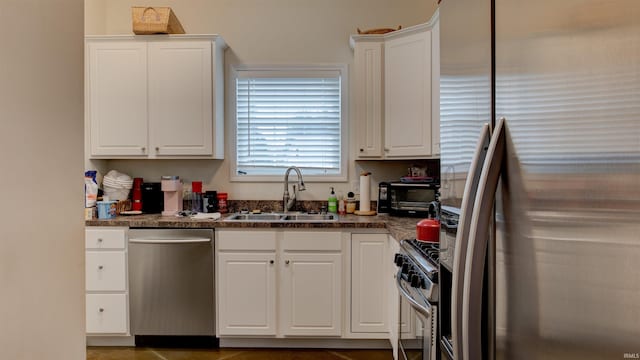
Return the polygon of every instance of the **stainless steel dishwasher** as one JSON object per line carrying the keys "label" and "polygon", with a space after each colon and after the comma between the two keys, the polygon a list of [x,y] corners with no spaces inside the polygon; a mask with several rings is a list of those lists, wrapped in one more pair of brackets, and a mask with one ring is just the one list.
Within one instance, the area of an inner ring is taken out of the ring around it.
{"label": "stainless steel dishwasher", "polygon": [[214,307],[214,272],[213,229],[130,229],[129,234],[128,260],[129,280],[131,330],[138,346],[138,336],[215,336]]}

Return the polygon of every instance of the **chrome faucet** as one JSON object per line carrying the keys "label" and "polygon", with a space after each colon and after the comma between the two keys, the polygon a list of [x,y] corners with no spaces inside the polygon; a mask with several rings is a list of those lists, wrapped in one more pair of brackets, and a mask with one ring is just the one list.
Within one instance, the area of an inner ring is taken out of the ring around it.
{"label": "chrome faucet", "polygon": [[[283,209],[285,213],[286,212],[293,208],[295,204],[297,195],[297,191],[305,191],[305,186],[303,180],[301,171],[296,166],[290,166],[286,171],[284,177]],[[292,169],[297,173],[298,181],[298,188],[296,191],[296,184],[293,185],[293,196],[291,198],[288,190],[289,186],[289,175]]]}

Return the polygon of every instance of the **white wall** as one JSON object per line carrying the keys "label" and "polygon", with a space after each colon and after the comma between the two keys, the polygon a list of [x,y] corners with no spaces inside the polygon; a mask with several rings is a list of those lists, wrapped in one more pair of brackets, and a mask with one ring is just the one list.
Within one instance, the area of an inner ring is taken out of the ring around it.
{"label": "white wall", "polygon": [[0,359],[25,360],[38,359],[73,360],[85,358],[84,309],[84,259],[82,197],[83,151],[83,0],[38,1],[34,0],[2,0],[0,22],[7,31],[3,37],[0,61],[0,193],[2,198],[0,236]]}
{"label": "white wall", "polygon": [[[234,64],[301,64],[334,63],[353,64],[353,52],[349,46],[349,35],[355,33],[357,28],[365,29],[385,27],[410,26],[429,21],[436,7],[436,1],[416,0],[262,0],[183,0],[177,1],[147,0],[86,0],[87,8],[96,9],[104,8],[103,17],[98,16],[100,11],[91,11],[86,20],[86,34],[131,34],[131,6],[171,6],[181,22],[187,33],[219,33],[229,45],[225,58],[228,80],[230,66]],[[155,161],[113,160],[109,161],[93,161],[92,167],[100,169],[117,169],[133,176],[140,176],[151,181],[158,181],[160,175],[179,175],[187,181],[202,180],[206,189],[229,192],[230,199],[280,199],[282,195],[282,183],[242,183],[229,181],[229,161],[210,161],[206,160],[190,161]],[[357,180],[361,169],[373,172],[372,197],[377,197],[376,186],[378,181],[397,178],[405,173],[408,163],[356,162],[349,160],[349,181],[341,183],[309,183],[306,190],[299,198],[306,200],[322,200],[328,197],[330,185],[346,193]],[[225,117],[226,135],[230,136],[233,113],[230,104],[231,96],[227,86]],[[354,141],[348,141],[349,159],[353,159],[355,152]],[[225,155],[227,159],[234,155],[235,151],[227,146]],[[353,105],[349,110],[349,118],[353,118]],[[352,132],[349,139],[355,138]]]}

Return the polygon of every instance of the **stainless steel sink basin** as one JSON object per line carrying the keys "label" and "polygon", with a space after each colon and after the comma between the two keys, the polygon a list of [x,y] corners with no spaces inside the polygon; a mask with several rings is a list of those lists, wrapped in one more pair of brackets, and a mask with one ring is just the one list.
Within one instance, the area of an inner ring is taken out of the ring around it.
{"label": "stainless steel sink basin", "polygon": [[225,219],[224,221],[240,222],[329,222],[338,220],[338,214],[318,214],[296,213],[265,213],[263,214],[234,214]]}
{"label": "stainless steel sink basin", "polygon": [[268,213],[270,214],[235,214],[224,220],[229,221],[276,221],[280,220],[285,216],[282,214],[274,214]]}
{"label": "stainless steel sink basin", "polygon": [[319,221],[338,221],[338,216],[334,214],[296,214],[294,215],[288,215],[284,217],[284,221],[308,221],[312,222]]}

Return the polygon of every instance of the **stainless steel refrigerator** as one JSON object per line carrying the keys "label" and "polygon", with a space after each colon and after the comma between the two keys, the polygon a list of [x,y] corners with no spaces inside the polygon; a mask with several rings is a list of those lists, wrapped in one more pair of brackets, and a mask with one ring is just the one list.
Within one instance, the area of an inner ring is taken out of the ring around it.
{"label": "stainless steel refrigerator", "polygon": [[640,359],[640,0],[441,0],[440,9],[441,200],[442,204],[440,334],[441,358],[460,360],[485,359]]}

